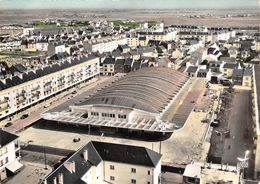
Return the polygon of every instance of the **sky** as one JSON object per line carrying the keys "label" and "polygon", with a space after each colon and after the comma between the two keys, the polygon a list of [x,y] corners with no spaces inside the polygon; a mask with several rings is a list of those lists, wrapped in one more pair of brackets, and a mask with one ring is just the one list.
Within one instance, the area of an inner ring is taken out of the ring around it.
{"label": "sky", "polygon": [[190,8],[243,8],[260,7],[260,0],[0,0],[0,9],[71,9],[79,8],[86,9],[101,9],[105,8],[112,9],[110,8],[117,9],[167,9]]}

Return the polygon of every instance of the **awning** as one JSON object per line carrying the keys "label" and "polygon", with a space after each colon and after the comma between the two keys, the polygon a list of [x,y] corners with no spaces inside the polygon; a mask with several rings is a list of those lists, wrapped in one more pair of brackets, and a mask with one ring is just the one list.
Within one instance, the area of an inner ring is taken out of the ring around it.
{"label": "awning", "polygon": [[9,164],[6,168],[13,173],[14,173],[23,167],[23,164],[22,164],[18,161],[17,160]]}

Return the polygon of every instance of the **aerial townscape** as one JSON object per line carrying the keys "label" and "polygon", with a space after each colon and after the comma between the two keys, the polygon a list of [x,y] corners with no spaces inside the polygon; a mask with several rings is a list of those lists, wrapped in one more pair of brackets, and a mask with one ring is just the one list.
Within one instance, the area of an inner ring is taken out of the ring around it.
{"label": "aerial townscape", "polygon": [[[219,0],[220,5],[214,4],[215,10],[204,0],[196,0],[200,4],[195,5],[193,0],[184,0],[175,10],[173,4],[179,2],[175,0],[165,0],[166,5],[160,6],[161,0],[132,0],[109,0],[89,1],[90,10],[84,9],[82,0],[75,1],[63,0],[32,1],[26,0],[1,0],[0,6],[0,183],[9,184],[192,184],[260,184],[260,16],[260,8],[257,0],[246,8],[243,0],[238,0],[235,9],[227,9],[235,2],[231,0]],[[26,3],[31,3],[27,10]],[[101,9],[92,8],[99,5]],[[135,9],[137,2],[140,7]]]}

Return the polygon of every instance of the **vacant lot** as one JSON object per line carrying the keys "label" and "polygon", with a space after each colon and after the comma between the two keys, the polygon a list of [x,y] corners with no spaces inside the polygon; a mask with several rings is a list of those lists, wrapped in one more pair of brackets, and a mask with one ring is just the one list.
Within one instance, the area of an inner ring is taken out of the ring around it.
{"label": "vacant lot", "polygon": [[[74,20],[100,20],[105,19],[110,20],[129,19],[139,21],[164,21],[166,25],[177,24],[196,25],[219,26],[259,26],[259,9],[246,9],[242,10],[236,9],[232,10],[228,9],[224,10],[161,10],[4,10],[0,12],[0,25],[13,24],[17,23],[20,24],[33,21],[49,18],[61,19]],[[249,15],[251,16],[244,16]]]}

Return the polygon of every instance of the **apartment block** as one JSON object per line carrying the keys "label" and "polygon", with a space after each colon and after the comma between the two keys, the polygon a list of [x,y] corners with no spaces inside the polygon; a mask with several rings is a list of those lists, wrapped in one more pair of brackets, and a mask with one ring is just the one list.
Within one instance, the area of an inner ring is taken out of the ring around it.
{"label": "apartment block", "polygon": [[0,118],[2,119],[19,111],[31,106],[32,105],[56,94],[76,85],[82,82],[84,82],[100,74],[99,67],[99,58],[90,55],[58,62],[55,64],[43,67],[33,71],[28,71],[24,73],[13,76],[9,78],[2,79],[0,82]]}
{"label": "apartment block", "polygon": [[15,135],[4,131],[2,130],[0,130],[0,155],[0,183],[8,177],[9,175],[17,173],[23,166],[20,162],[20,148],[17,138],[18,140],[18,136]]}
{"label": "apartment block", "polygon": [[138,183],[147,184],[157,184],[161,183],[161,154],[158,153],[146,148],[142,147],[133,146],[92,141],[80,149],[73,155],[69,158],[55,170],[46,176],[42,183],[45,184],[75,184],[84,183],[101,184],[105,183],[116,184],[134,184]]}

